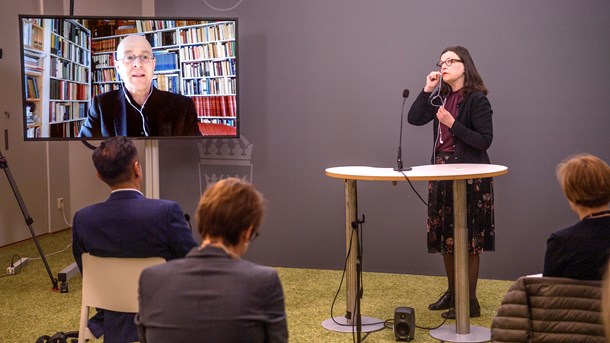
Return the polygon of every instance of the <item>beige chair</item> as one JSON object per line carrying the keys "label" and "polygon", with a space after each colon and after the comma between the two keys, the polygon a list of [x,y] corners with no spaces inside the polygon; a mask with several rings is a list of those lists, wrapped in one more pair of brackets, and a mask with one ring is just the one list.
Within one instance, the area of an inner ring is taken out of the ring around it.
{"label": "beige chair", "polygon": [[85,252],[82,256],[83,275],[82,280],[82,300],[78,343],[83,343],[87,339],[94,338],[87,326],[90,308],[101,308],[119,312],[138,313],[138,284],[140,275],[143,269],[158,264],[165,263],[164,259],[160,257],[140,258],[127,258],[99,257],[93,256]]}

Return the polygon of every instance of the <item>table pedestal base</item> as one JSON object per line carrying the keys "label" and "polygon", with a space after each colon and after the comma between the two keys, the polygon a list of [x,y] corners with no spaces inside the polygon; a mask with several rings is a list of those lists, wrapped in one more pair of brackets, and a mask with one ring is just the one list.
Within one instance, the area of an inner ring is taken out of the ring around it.
{"label": "table pedestal base", "polygon": [[[348,319],[344,317],[334,317],[323,321],[322,326],[326,329],[330,331],[347,333],[351,333],[356,331],[356,324],[348,323]],[[380,319],[370,317],[362,316],[361,319],[362,324],[361,331],[366,333],[371,332],[378,331],[384,328],[384,321]]]}
{"label": "table pedestal base", "polygon": [[490,341],[491,337],[491,332],[489,328],[474,326],[470,326],[470,334],[458,334],[456,331],[456,327],[451,325],[445,325],[440,327],[429,332],[430,336],[441,341],[456,342],[486,342]]}

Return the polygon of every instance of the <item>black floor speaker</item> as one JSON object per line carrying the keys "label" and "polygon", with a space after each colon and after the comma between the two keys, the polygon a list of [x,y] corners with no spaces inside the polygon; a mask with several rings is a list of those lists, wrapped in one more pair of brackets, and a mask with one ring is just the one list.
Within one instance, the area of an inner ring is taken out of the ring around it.
{"label": "black floor speaker", "polygon": [[396,307],[394,315],[394,334],[397,341],[410,341],[414,338],[415,326],[415,312],[413,308],[409,307]]}

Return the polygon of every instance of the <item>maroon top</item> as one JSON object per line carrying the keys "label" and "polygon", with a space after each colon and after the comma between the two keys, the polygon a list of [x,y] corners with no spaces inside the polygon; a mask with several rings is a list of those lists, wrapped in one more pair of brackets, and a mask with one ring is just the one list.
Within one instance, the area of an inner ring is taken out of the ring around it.
{"label": "maroon top", "polygon": [[[453,134],[449,130],[447,126],[441,123],[440,122],[439,129],[439,139],[436,150],[440,152],[454,152],[455,146],[453,140]],[[456,118],[458,113],[458,105],[463,101],[463,95],[461,91],[457,91],[450,94],[445,103],[445,109],[450,112],[453,118]]]}

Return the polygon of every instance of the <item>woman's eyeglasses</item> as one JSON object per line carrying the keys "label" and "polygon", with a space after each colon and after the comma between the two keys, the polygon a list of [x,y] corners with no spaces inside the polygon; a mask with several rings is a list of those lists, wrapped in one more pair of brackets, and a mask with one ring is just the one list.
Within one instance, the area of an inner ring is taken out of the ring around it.
{"label": "woman's eyeglasses", "polygon": [[444,61],[439,61],[436,65],[437,67],[442,68],[443,64],[444,64],[448,67],[452,65],[455,62],[463,62],[462,60],[458,59],[453,59],[449,58]]}

